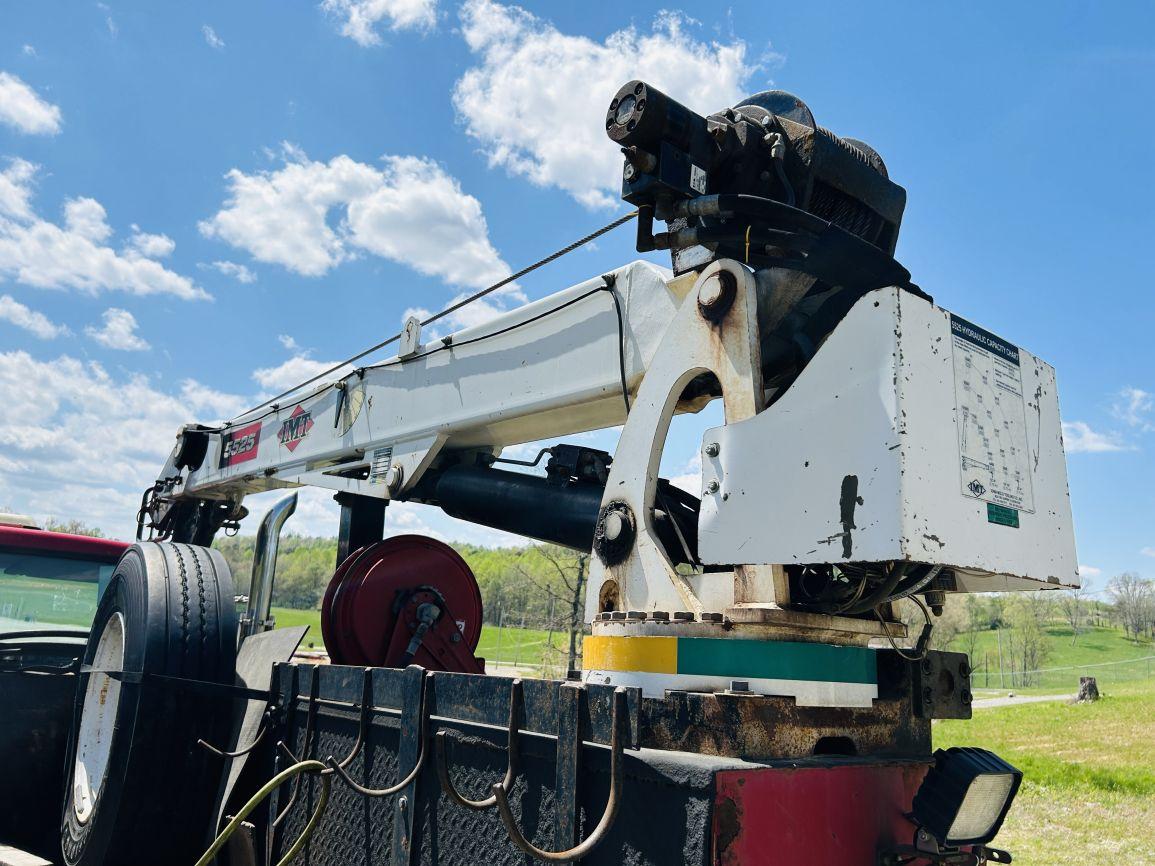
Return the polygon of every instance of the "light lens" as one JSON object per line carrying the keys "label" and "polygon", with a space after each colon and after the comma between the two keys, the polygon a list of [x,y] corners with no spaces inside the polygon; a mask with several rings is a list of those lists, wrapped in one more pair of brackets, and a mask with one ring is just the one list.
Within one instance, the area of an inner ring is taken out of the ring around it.
{"label": "light lens", "polygon": [[619,104],[615,116],[615,122],[618,124],[625,124],[629,119],[636,105],[636,99],[634,95],[630,94],[623,98]]}
{"label": "light lens", "polygon": [[947,834],[947,843],[986,837],[1002,814],[1015,780],[1014,775],[1004,774],[977,776],[970,785]]}
{"label": "light lens", "polygon": [[912,801],[911,814],[913,821],[942,845],[964,846],[970,844],[985,844],[996,836],[1018,789],[1023,775],[1017,769],[988,750],[966,747],[954,747],[934,752],[934,765],[930,767]]}

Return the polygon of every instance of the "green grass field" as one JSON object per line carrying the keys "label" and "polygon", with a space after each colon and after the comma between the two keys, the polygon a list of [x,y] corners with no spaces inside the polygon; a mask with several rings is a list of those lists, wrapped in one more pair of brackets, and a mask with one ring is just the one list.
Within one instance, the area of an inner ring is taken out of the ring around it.
{"label": "green grass field", "polygon": [[[499,631],[496,626],[484,625],[476,654],[490,662],[510,665],[514,664],[525,665],[554,664],[558,662],[556,649],[564,646],[565,634],[555,633],[553,639],[554,653],[547,653],[546,648],[548,634],[545,630],[524,629],[505,627]],[[320,625],[320,612],[274,607],[273,612],[278,627],[308,625],[309,629],[302,646],[306,648],[324,649]],[[564,655],[562,661],[564,667]]]}
{"label": "green grass field", "polygon": [[[1155,678],[1155,659],[1143,660],[1145,656],[1155,656],[1155,644],[1128,640],[1121,629],[1112,627],[1090,627],[1082,631],[1072,644],[1072,630],[1067,626],[1053,623],[1045,628],[1049,649],[1043,668],[1077,668],[1073,670],[1049,672],[1037,677],[1029,689],[1024,690],[1019,683],[1013,683],[1011,678],[1007,632],[1003,633],[1005,674],[999,677],[998,633],[993,630],[979,633],[971,664],[975,668],[974,683],[977,693],[987,689],[1012,689],[1037,693],[1075,691],[1080,674],[1096,676],[1102,684]],[[968,651],[968,642],[964,636],[954,641],[950,648],[957,651]]]}
{"label": "green grass field", "polygon": [[62,580],[11,575],[1,575],[0,580],[0,620],[13,621],[47,627],[56,625],[89,627],[95,612],[97,597],[97,584],[72,580]]}
{"label": "green grass field", "polygon": [[1016,864],[1042,866],[1065,863],[1155,864],[1155,724],[1155,681],[1137,681],[1104,688],[1102,700],[1087,705],[1057,701],[975,711],[973,720],[936,722],[934,732],[934,746],[969,745],[991,749],[1025,772],[1024,783],[995,845],[1011,850]]}

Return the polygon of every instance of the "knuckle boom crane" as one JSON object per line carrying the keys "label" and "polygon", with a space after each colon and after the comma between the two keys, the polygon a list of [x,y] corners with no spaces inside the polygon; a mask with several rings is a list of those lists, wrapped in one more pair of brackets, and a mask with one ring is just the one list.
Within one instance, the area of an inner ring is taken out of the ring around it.
{"label": "knuckle boom crane", "polygon": [[[930,626],[948,594],[1072,586],[1078,579],[1054,370],[1030,352],[935,304],[893,257],[906,197],[872,147],[821,128],[801,99],[773,90],[703,118],[643,81],[630,81],[612,98],[605,119],[607,136],[623,151],[622,198],[635,207],[638,251],[669,250],[672,271],[638,260],[456,333],[428,339],[415,319],[406,323],[395,357],[338,371],[218,427],[186,425],[156,485],[146,492],[140,519],[152,538],[201,545],[242,518],[247,494],[306,485],[333,490],[341,504],[341,569],[329,592],[367,586],[380,560],[396,575],[421,558],[413,545],[364,559],[380,540],[382,508],[390,501],[422,502],[462,519],[591,553],[581,680],[587,689],[624,688],[631,697],[632,746],[712,757],[713,787],[706,857],[717,863],[975,862],[1008,855],[988,847],[1019,782],[1015,769],[980,749],[930,755],[930,718],[970,716],[969,668],[964,655],[928,650]],[[454,576],[455,603],[432,577],[382,620],[423,622],[417,637],[379,636],[393,654],[374,655],[372,641],[341,638],[341,618],[370,620],[400,584],[325,599],[334,661],[480,672],[470,653],[418,650],[459,641],[452,623],[438,634],[436,606],[481,612]],[[720,399],[725,422],[701,437],[702,489],[693,496],[657,476],[670,419]],[[544,476],[513,470],[501,449],[618,425],[623,429],[614,455],[562,442],[549,449]],[[971,801],[949,807],[946,779],[991,785],[985,814]],[[905,597],[920,603],[927,623],[910,648],[892,605]],[[512,831],[513,843],[540,859],[549,854]],[[614,839],[641,839],[619,816]],[[507,788],[492,801],[509,827]],[[759,823],[797,822],[789,834]]]}

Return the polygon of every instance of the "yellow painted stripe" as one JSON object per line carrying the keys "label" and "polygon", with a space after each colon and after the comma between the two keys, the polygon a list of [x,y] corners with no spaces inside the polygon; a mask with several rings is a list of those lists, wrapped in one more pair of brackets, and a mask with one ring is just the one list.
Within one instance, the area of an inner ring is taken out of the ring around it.
{"label": "yellow painted stripe", "polygon": [[582,667],[587,670],[638,671],[673,674],[677,672],[677,638],[660,636],[646,637],[637,636],[623,637],[587,636],[583,641],[582,656]]}

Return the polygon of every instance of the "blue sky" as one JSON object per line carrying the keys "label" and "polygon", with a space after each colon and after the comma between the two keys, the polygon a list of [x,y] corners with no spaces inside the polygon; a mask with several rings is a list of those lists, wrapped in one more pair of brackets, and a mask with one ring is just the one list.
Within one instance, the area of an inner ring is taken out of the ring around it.
{"label": "blue sky", "polygon": [[[42,516],[81,517],[126,535],[139,493],[160,466],[180,422],[228,417],[260,397],[395,331],[407,309],[435,309],[622,213],[614,188],[618,156],[599,128],[605,104],[621,82],[641,76],[700,111],[717,110],[749,93],[775,86],[798,93],[825,127],[872,143],[910,194],[897,255],[939,303],[1031,350],[1058,368],[1080,560],[1099,582],[1124,569],[1155,576],[1155,362],[1153,281],[1142,253],[1154,231],[1155,7],[1142,3],[983,4],[804,5],[528,4],[439,0],[330,0],[324,3],[8,2],[0,8],[0,503]],[[525,279],[476,315],[548,293],[635,258],[628,228]],[[392,510],[391,525],[479,541],[496,539],[415,506]],[[688,473],[700,428],[714,417],[680,425],[666,452],[668,473]],[[332,511],[315,495],[295,518],[301,531],[334,531]]]}

